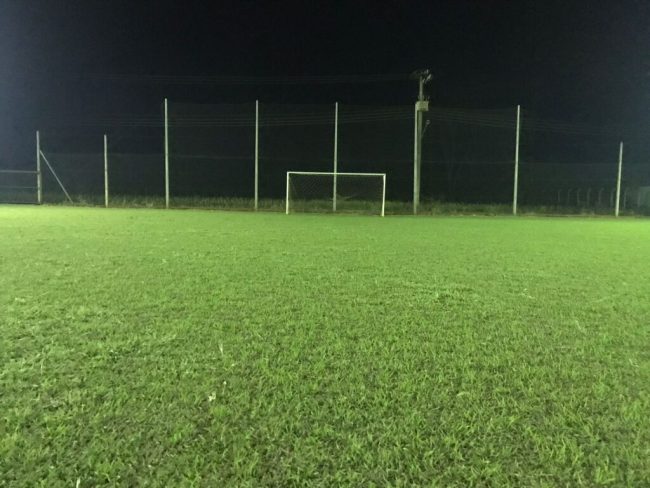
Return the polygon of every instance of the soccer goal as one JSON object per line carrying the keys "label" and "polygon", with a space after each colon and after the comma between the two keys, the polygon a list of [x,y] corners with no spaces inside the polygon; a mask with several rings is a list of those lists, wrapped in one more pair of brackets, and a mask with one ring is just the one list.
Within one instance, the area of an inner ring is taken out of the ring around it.
{"label": "soccer goal", "polygon": [[331,213],[335,212],[346,213],[363,213],[385,216],[386,173],[349,173],[288,171],[286,177],[286,213],[301,212]]}

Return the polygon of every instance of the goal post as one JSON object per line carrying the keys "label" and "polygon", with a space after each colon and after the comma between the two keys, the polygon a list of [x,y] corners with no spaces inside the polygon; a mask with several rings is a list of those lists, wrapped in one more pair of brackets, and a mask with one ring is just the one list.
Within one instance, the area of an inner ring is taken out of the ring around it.
{"label": "goal post", "polygon": [[355,213],[381,215],[385,215],[386,173],[357,173],[289,171],[286,175],[286,185],[285,208],[286,214],[300,212],[329,213]]}

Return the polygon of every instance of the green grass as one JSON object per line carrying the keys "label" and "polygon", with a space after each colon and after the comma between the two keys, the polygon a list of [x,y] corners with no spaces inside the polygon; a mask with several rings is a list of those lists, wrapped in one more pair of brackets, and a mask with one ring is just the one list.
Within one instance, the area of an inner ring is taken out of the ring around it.
{"label": "green grass", "polygon": [[[512,203],[466,203],[425,199],[421,202],[419,213],[423,215],[512,215]],[[209,209],[246,211],[254,209],[254,198],[183,196],[171,196],[170,207],[180,209]],[[576,206],[564,205],[535,205],[519,204],[518,211],[520,215],[548,215],[611,216],[615,210],[607,205]],[[110,206],[114,208],[165,208],[165,196],[139,195],[111,195]],[[95,206],[104,206],[104,195],[72,195],[73,205],[68,201],[63,194],[45,193],[42,200],[48,205]],[[341,196],[338,207],[338,213],[361,213],[376,214],[380,213],[380,200],[347,200]],[[292,207],[304,212],[324,213],[331,207],[331,200],[312,199],[299,202],[294,201]],[[386,215],[411,215],[413,211],[412,202],[392,200],[386,200],[385,205]],[[258,203],[259,209],[268,212],[285,212],[285,199],[271,199],[261,198]],[[34,192],[28,195],[14,196],[0,194],[0,202],[23,203],[36,203]],[[621,210],[621,215],[633,216],[650,215],[650,207],[624,206]]]}
{"label": "green grass", "polygon": [[650,486],[650,222],[644,220],[464,217],[435,218],[286,215],[275,213],[182,211],[0,206],[0,486],[229,486],[623,486]]}

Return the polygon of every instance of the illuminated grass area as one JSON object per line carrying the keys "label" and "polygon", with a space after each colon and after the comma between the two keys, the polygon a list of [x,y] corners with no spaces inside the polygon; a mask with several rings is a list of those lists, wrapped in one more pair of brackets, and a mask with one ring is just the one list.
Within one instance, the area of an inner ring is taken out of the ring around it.
{"label": "illuminated grass area", "polygon": [[646,220],[456,217],[431,218],[294,215],[256,213],[0,206],[0,486],[217,486],[649,486],[650,477],[650,223]]}
{"label": "illuminated grass area", "polygon": [[[502,216],[512,215],[512,203],[469,203],[429,200],[422,200],[419,210],[420,215],[479,215]],[[254,209],[254,202],[252,198],[172,196],[170,200],[171,209],[201,209],[246,211]],[[608,205],[597,206],[529,205],[520,203],[518,209],[519,215],[538,216],[565,216],[569,215],[594,216],[614,216],[614,209]],[[165,196],[153,196],[113,195],[110,199],[110,207],[119,208],[165,208]],[[103,195],[73,195],[73,204],[69,203],[63,195],[45,194],[42,199],[47,205],[94,206],[104,206]],[[339,201],[343,204],[338,206],[337,213],[378,214],[379,204],[375,201]],[[299,207],[292,205],[292,213],[306,212],[327,213],[331,207],[331,200],[305,200]],[[391,200],[385,201],[385,211],[387,215],[413,215],[413,202]],[[286,212],[285,199],[264,199],[259,199],[259,209],[266,212]],[[650,207],[632,207],[628,205],[621,208],[621,215],[632,216],[650,215]],[[36,194],[31,194],[6,198],[0,193],[0,202],[23,203],[36,203]]]}

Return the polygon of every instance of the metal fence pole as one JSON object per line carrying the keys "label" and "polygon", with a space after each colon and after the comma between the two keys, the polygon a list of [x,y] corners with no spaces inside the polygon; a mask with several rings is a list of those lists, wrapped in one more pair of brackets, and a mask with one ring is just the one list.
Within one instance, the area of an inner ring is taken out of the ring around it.
{"label": "metal fence pole", "polygon": [[254,186],[254,209],[258,211],[259,199],[259,100],[256,100],[255,105],[255,138],[254,161],[254,179],[255,177]]}
{"label": "metal fence pole", "polygon": [[519,155],[520,133],[520,105],[517,105],[516,116],[516,126],[515,149],[515,158],[514,177],[513,200],[513,215],[517,215],[518,195],[519,166]]}
{"label": "metal fence pole", "polygon": [[39,205],[42,204],[42,179],[41,160],[40,137],[40,131],[36,130],[36,159],[37,181],[37,202]]}
{"label": "metal fence pole", "polygon": [[334,131],[334,143],[333,166],[333,173],[334,171],[333,180],[333,212],[336,212],[337,208],[337,183],[338,161],[338,111],[339,105],[337,101],[335,104]]}
{"label": "metal fence pole", "polygon": [[169,127],[168,122],[168,101],[166,97],[164,100],[164,148],[165,170],[165,207],[168,209],[170,205],[169,182],[169,140],[168,131]]}
{"label": "metal fence pole", "polygon": [[104,134],[104,199],[105,207],[108,208],[109,204],[109,191],[108,168],[108,147],[107,136],[108,135]]}
{"label": "metal fence pole", "polygon": [[616,192],[615,209],[615,216],[617,217],[619,216],[620,204],[621,182],[622,173],[623,153],[623,142],[620,142],[619,149],[618,169],[617,180]]}

